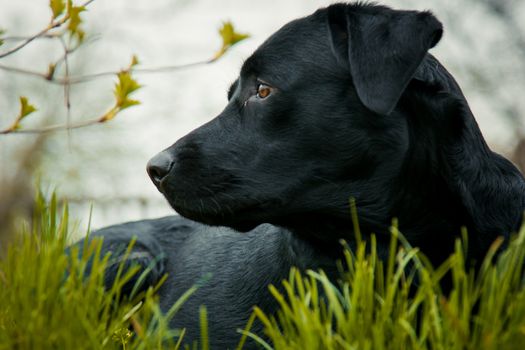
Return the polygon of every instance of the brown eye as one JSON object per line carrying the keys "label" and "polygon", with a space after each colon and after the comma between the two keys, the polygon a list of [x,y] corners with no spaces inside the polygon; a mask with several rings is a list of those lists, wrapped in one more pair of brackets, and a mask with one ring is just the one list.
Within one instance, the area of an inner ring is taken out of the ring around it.
{"label": "brown eye", "polygon": [[268,85],[263,84],[259,84],[257,93],[257,97],[263,99],[267,97],[271,94],[272,90]]}

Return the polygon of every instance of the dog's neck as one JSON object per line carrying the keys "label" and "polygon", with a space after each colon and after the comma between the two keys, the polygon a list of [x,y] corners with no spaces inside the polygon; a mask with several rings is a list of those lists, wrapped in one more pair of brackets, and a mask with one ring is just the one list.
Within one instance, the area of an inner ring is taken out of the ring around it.
{"label": "dog's neck", "polygon": [[[440,263],[451,253],[456,239],[461,236],[462,229],[466,227],[469,237],[469,254],[473,260],[480,259],[494,239],[500,235],[508,236],[520,227],[524,205],[525,182],[519,171],[506,160],[490,150],[483,138],[480,130],[460,90],[429,89],[416,83],[398,106],[397,113],[406,121],[404,137],[400,144],[405,150],[402,157],[396,159],[385,153],[378,176],[373,175],[365,182],[349,180],[334,184],[329,192],[322,186],[311,197],[309,203],[331,203],[329,208],[308,208],[296,216],[287,215],[283,222],[273,222],[288,229],[301,238],[311,240],[317,245],[336,252],[342,238],[353,245],[355,235],[349,202],[350,198],[355,197],[360,230],[364,239],[368,239],[373,232],[376,236],[379,250],[386,253],[390,236],[390,229],[393,217],[397,219],[399,230],[413,246],[418,246],[435,263]],[[337,204],[332,200],[326,202],[326,198],[338,198]],[[485,203],[489,191],[491,203]]]}
{"label": "dog's neck", "polygon": [[[401,105],[399,113],[406,119],[406,139],[408,143],[403,159],[392,159],[385,155],[383,169],[387,168],[392,176],[375,180],[374,186],[369,186],[370,190],[356,182],[351,182],[339,188],[340,192],[349,194],[348,199],[352,196],[356,199],[358,223],[364,239],[375,233],[380,246],[388,246],[393,217],[397,219],[400,231],[412,245],[421,247],[423,251],[436,252],[437,256],[428,256],[434,262],[440,262],[447,251],[451,251],[456,238],[460,236],[462,227],[467,227],[471,236],[477,236],[480,230],[476,225],[457,188],[459,172],[463,162],[469,161],[468,157],[477,157],[480,162],[492,167],[497,167],[494,163],[493,154],[483,140],[481,133],[467,105],[461,106],[456,103],[463,103],[462,96],[442,96],[442,100],[433,96],[422,94],[405,99],[407,103]],[[284,226],[301,237],[309,237],[320,244],[331,248],[339,245],[340,238],[352,242],[355,236],[350,207],[348,200],[335,210],[329,209],[300,215],[296,220],[289,216]],[[336,196],[336,192],[322,195]]]}
{"label": "dog's neck", "polygon": [[[500,235],[508,235],[519,228],[524,205],[522,195],[524,190],[522,177],[518,170],[502,157],[492,152],[487,145],[464,97],[458,87],[448,90],[441,86],[438,91],[416,82],[401,106],[407,116],[408,138],[410,142],[403,165],[392,187],[391,215],[399,218],[401,231],[413,245],[430,248],[437,256],[429,258],[435,261],[441,258],[439,251],[451,251],[456,239],[461,236],[461,230],[466,227],[469,237],[469,251],[474,259],[487,250],[493,239]],[[492,193],[490,205],[485,205],[487,191]]]}

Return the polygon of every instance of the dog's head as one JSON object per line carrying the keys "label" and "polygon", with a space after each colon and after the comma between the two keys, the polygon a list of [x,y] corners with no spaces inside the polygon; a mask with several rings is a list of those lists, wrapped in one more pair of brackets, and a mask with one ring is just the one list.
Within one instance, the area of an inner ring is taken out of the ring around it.
{"label": "dog's head", "polygon": [[239,77],[230,87],[227,106],[217,117],[184,137],[152,159],[147,167],[150,177],[176,211],[189,218],[206,223],[246,229],[263,222],[284,224],[287,219],[307,215],[348,216],[348,200],[376,185],[378,170],[396,172],[407,147],[405,122],[394,109],[406,87],[427,54],[427,50],[437,43],[442,33],[442,26],[429,12],[399,11],[380,6],[337,4],[287,24],[262,44],[244,64]]}

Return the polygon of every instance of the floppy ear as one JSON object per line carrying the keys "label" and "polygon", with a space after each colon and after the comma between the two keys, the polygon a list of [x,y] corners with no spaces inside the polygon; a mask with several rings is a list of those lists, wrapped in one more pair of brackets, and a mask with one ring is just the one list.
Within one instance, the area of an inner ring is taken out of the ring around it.
{"label": "floppy ear", "polygon": [[442,35],[442,25],[430,12],[404,11],[393,10],[385,7],[356,4],[352,5],[338,4],[328,7],[328,21],[332,47],[338,61],[350,70],[355,88],[360,99],[365,106],[374,112],[385,115],[391,112],[429,49],[436,45]]}

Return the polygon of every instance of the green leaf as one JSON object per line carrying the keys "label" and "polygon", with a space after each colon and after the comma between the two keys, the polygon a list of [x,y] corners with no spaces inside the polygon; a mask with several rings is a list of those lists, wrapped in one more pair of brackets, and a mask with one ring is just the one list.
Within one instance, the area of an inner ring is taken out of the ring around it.
{"label": "green leaf", "polygon": [[233,24],[229,21],[225,22],[224,21],[222,28],[219,29],[219,35],[220,33],[222,40],[223,38],[223,45],[224,47],[228,47],[233,45],[249,37],[249,35],[247,34],[239,33],[235,31]]}
{"label": "green leaf", "polygon": [[27,116],[37,110],[34,106],[29,103],[27,97],[21,96],[20,99],[20,111],[17,117],[10,127],[5,130],[10,131],[18,130],[20,127],[20,122]]}
{"label": "green leaf", "polygon": [[122,110],[133,106],[136,105],[140,104],[140,101],[131,99],[127,99],[123,101],[120,106],[120,110]]}
{"label": "green leaf", "polygon": [[140,103],[139,101],[128,98],[132,93],[141,88],[141,85],[134,79],[129,71],[122,71],[117,74],[118,80],[119,81],[115,84],[115,88],[114,92],[116,100],[116,106],[121,110],[131,107]]}
{"label": "green leaf", "polygon": [[2,37],[5,33],[5,30],[1,29],[0,30],[0,46],[4,43],[4,39],[3,41]]}
{"label": "green leaf", "polygon": [[46,77],[47,80],[52,80],[55,73],[56,69],[56,64],[52,63],[48,65],[48,70],[45,77]]}
{"label": "green leaf", "polygon": [[72,37],[76,36],[80,43],[84,40],[85,33],[80,27],[82,20],[79,14],[87,10],[84,6],[73,6],[72,1],[68,0],[67,12],[69,19],[67,29]]}
{"label": "green leaf", "polygon": [[36,111],[37,110],[33,105],[29,104],[27,97],[21,96],[20,99],[20,103],[21,107],[18,119],[18,121],[20,121],[28,115]]}
{"label": "green leaf", "polygon": [[49,5],[52,11],[54,19],[60,16],[64,11],[66,7],[65,1],[63,0],[50,0],[50,4]]}
{"label": "green leaf", "polygon": [[138,58],[134,55],[128,68],[121,71],[117,74],[118,81],[115,83],[114,94],[116,101],[114,106],[98,120],[102,123],[113,119],[121,111],[127,108],[140,104],[140,101],[129,98],[132,93],[141,88],[141,85],[132,77],[131,72],[132,68],[139,63]]}
{"label": "green leaf", "polygon": [[223,41],[221,49],[220,49],[213,58],[216,59],[222,56],[230,47],[243,40],[249,37],[249,34],[239,33],[235,31],[233,24],[229,21],[223,23],[223,26],[219,29],[219,33]]}
{"label": "green leaf", "polygon": [[80,15],[81,12],[85,11],[85,8],[81,6],[74,6],[69,9],[69,13],[70,17],[68,28],[71,32],[75,32],[78,31],[78,27],[82,22]]}
{"label": "green leaf", "polygon": [[130,73],[126,71],[122,71],[117,74],[119,80],[115,87],[115,95],[117,99],[123,100],[127,98],[129,94],[135,91],[141,87],[136,80],[134,80]]}
{"label": "green leaf", "polygon": [[131,68],[139,64],[140,63],[136,55],[133,55],[132,58],[131,65],[130,63],[130,68]]}

